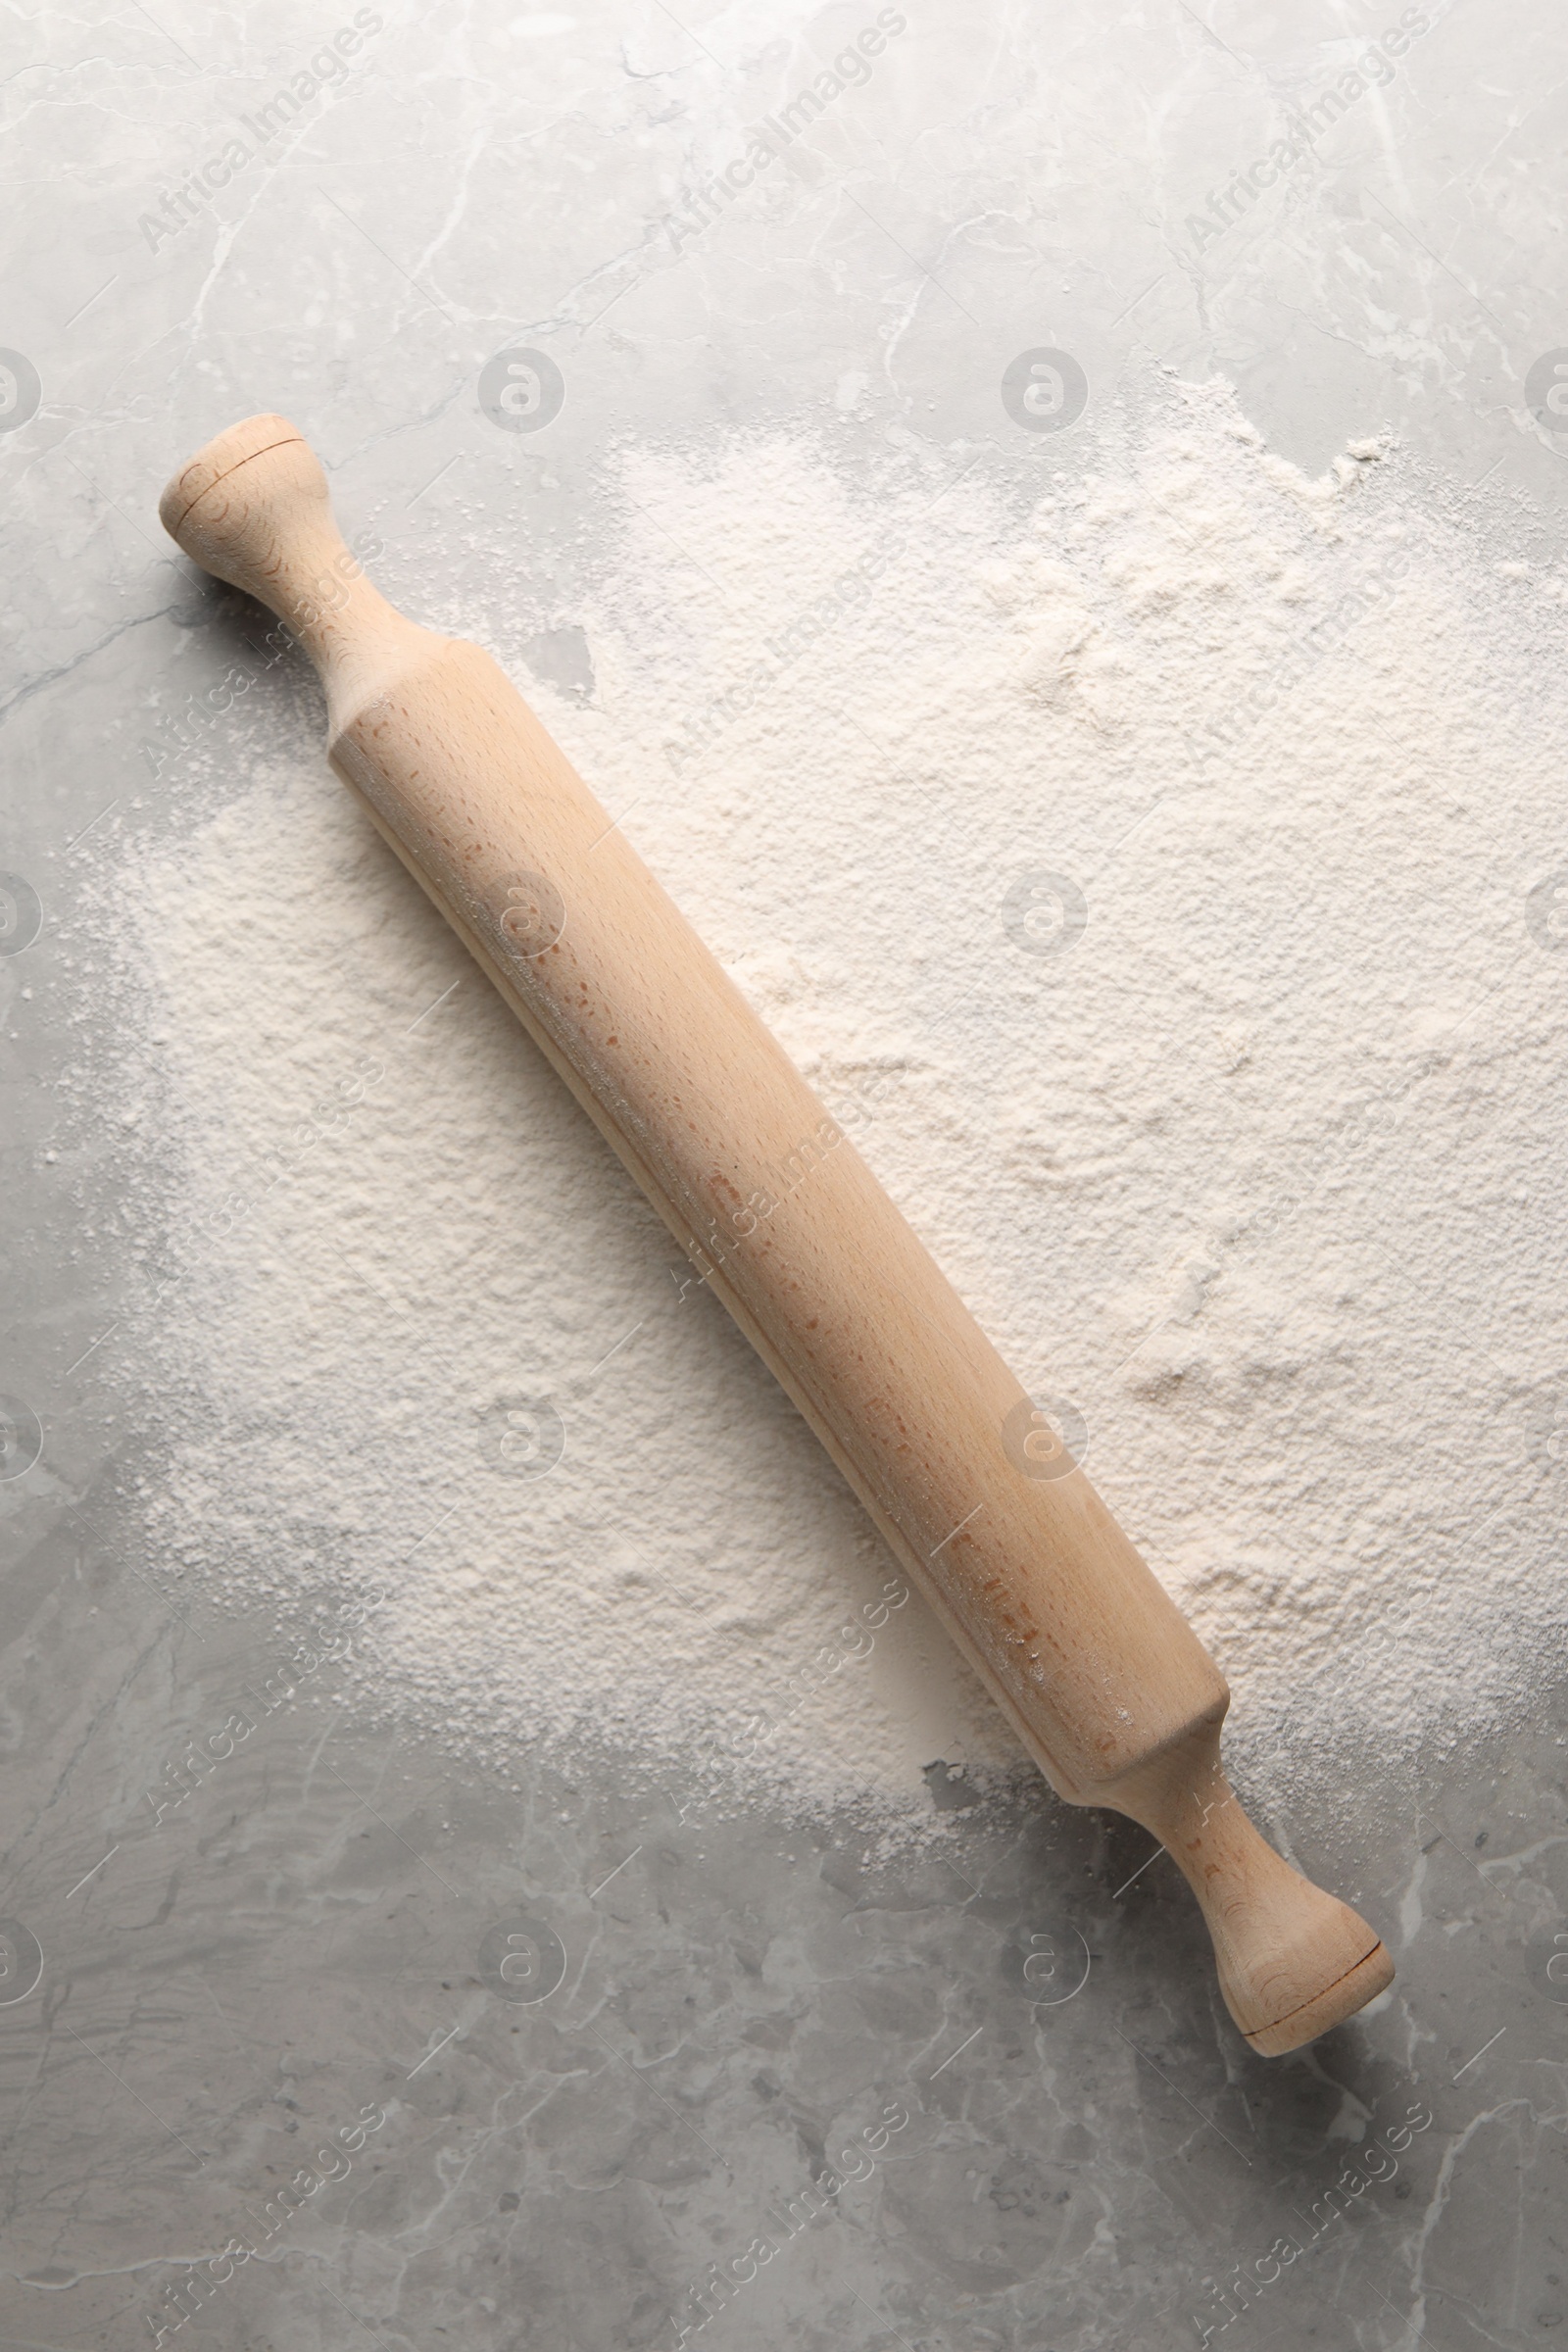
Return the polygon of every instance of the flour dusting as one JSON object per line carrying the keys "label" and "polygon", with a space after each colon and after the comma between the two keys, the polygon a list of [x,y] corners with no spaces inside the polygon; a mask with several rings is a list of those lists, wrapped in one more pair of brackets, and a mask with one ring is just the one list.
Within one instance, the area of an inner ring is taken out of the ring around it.
{"label": "flour dusting", "polygon": [[[543,614],[502,525],[489,606],[419,602],[381,572],[417,618],[488,641],[858,1143],[1027,1385],[1082,1423],[1091,1474],[1230,1675],[1237,1752],[1315,1774],[1355,1735],[1405,1751],[1508,1709],[1563,1652],[1555,1554],[1562,1479],[1564,1016],[1568,957],[1541,889],[1561,859],[1562,590],[1496,516],[1450,505],[1371,440],[1311,481],[1267,452],[1225,388],[1165,382],[1031,471],[894,446],[871,481],[812,438],[751,434],[701,451],[639,447],[605,462],[612,563],[568,607]],[[264,684],[191,770],[225,784],[182,841],[132,854],[112,894],[177,1154],[169,1277],[146,1322],[168,1407],[169,1458],[142,1499],[162,1568],[236,1606],[364,1591],[361,1696],[493,1765],[595,1746],[805,1806],[861,1796],[908,1812],[934,1759],[999,1774],[1018,1751],[816,1446],[561,1087],[327,770],[314,714]]]}

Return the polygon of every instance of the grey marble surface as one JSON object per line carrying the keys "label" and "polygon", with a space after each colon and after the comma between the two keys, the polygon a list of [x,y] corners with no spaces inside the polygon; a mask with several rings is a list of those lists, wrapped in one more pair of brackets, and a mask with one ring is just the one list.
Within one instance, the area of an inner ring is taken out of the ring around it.
{"label": "grey marble surface", "polygon": [[[1558,109],[1568,32],[1545,9],[1194,6],[952,10],[923,4],[731,203],[703,197],[715,172],[878,18],[871,5],[463,11],[450,17],[158,6],[9,17],[0,453],[10,543],[0,731],[6,756],[5,1209],[11,1250],[0,1388],[18,1402],[5,1476],[1,2343],[20,2346],[423,2347],[852,2346],[858,2352],[1139,2352],[1171,2346],[1527,2347],[1568,2324],[1568,1827],[1554,1695],[1540,1696],[1532,1729],[1406,1768],[1348,1754],[1366,1817],[1339,1833],[1276,1819],[1304,1865],[1368,1909],[1396,1948],[1397,1997],[1290,2062],[1251,2059],[1223,2019],[1194,1907],[1140,1832],[1028,1789],[970,1805],[940,1861],[879,1864],[857,1827],[729,1818],[602,1774],[535,1774],[519,1797],[395,1731],[330,1728],[330,1658],[159,1582],[137,1545],[136,1483],[159,1439],[128,1331],[116,1137],[58,1150],[54,1079],[121,1017],[74,918],[96,844],[179,823],[178,770],[152,789],[142,746],[154,692],[204,690],[227,655],[156,525],[156,494],[175,461],[256,407],[291,412],[330,461],[345,527],[387,537],[394,594],[438,561],[456,606],[484,604],[482,549],[466,571],[439,485],[511,504],[518,534],[567,525],[607,439],[817,411],[851,370],[870,386],[863,426],[1033,466],[1039,437],[1005,371],[1031,349],[1070,352],[1094,401],[1154,366],[1228,373],[1273,445],[1314,469],[1349,436],[1391,423],[1441,477],[1515,493],[1553,537],[1565,450],[1547,396],[1567,334]],[[1309,152],[1249,206],[1222,194],[1336,86]],[[172,1802],[179,1758],[242,1703],[257,1732]],[[531,659],[559,672],[573,647],[535,631]],[[228,157],[198,203],[190,173]]]}

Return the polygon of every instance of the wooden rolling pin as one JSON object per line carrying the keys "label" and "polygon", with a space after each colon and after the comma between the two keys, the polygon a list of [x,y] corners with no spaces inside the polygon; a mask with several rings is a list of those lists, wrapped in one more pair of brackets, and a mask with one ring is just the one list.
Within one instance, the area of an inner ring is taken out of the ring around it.
{"label": "wooden rolling pin", "polygon": [[467,946],[799,1407],[1063,1799],[1130,1814],[1162,1842],[1193,1886],[1213,1938],[1224,1999],[1248,2042],[1271,2056],[1299,2046],[1354,2012],[1392,1982],[1390,1956],[1362,1918],[1293,1871],[1249,1822],[1221,1771],[1218,1737],[1230,1692],[1209,1655],[838,1126],[489,656],[409,622],[370,586],[335,530],[323,471],[296,428],[279,416],[256,416],[214,440],[172,480],[160,505],[166,529],[199,565],[261,600],[298,635],[326,686],[331,762]]}

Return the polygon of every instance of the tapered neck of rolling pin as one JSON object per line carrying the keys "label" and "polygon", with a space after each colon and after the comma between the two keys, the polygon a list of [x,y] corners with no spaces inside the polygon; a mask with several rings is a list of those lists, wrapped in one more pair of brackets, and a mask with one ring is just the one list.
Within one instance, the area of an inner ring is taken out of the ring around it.
{"label": "tapered neck of rolling pin", "polygon": [[1104,1798],[1157,1836],[1195,1890],[1213,1940],[1222,1991],[1233,2018],[1254,2049],[1271,2056],[1297,2047],[1364,2005],[1393,1977],[1393,1965],[1380,1941],[1357,1913],[1299,1875],[1268,1844],[1246,1814],[1220,1764],[1218,1722],[1205,1723],[1114,1784]]}
{"label": "tapered neck of rolling pin", "polygon": [[397,676],[432,654],[445,641],[403,616],[374,588],[337,531],[324,471],[297,429],[283,417],[269,414],[248,419],[207,446],[167,488],[160,509],[165,527],[203,568],[259,599],[297,636],[321,676],[328,697],[330,733],[334,737]]}

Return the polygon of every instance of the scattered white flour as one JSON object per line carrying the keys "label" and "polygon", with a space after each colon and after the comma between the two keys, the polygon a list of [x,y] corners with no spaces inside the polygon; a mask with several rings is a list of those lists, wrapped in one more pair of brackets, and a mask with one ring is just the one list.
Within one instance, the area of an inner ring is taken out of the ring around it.
{"label": "scattered white flour", "polygon": [[[1558,1573],[1567,965],[1533,888],[1564,858],[1562,592],[1505,517],[1450,508],[1392,451],[1364,444],[1312,482],[1266,451],[1225,388],[1160,383],[1145,410],[970,470],[907,441],[867,481],[824,443],[752,434],[696,454],[639,447],[606,466],[612,563],[590,595],[542,617],[506,520],[455,523],[463,549],[492,551],[485,600],[405,590],[391,549],[380,577],[418,617],[490,643],[831,1105],[869,1104],[861,1148],[1026,1382],[1084,1416],[1091,1472],[1232,1678],[1233,1753],[1333,1780],[1359,1743],[1403,1749],[1473,1727],[1563,1663]],[[367,1695],[486,1759],[605,1744],[678,1780],[698,1768],[798,1805],[867,1793],[897,1811],[933,1758],[1004,1769],[1017,1751],[916,1600],[880,1619],[888,1560],[834,1471],[710,1298],[677,1294],[675,1246],[325,767],[318,711],[274,674],[216,729],[191,776],[230,776],[225,806],[119,873],[148,1022],[144,1083],[166,1091],[179,1152],[169,1288],[146,1325],[172,1435],[145,1510],[163,1563],[222,1600],[291,1606],[350,1580],[387,1585],[366,1630]],[[1087,921],[1058,951],[1027,893],[1041,871],[1069,879]]]}

